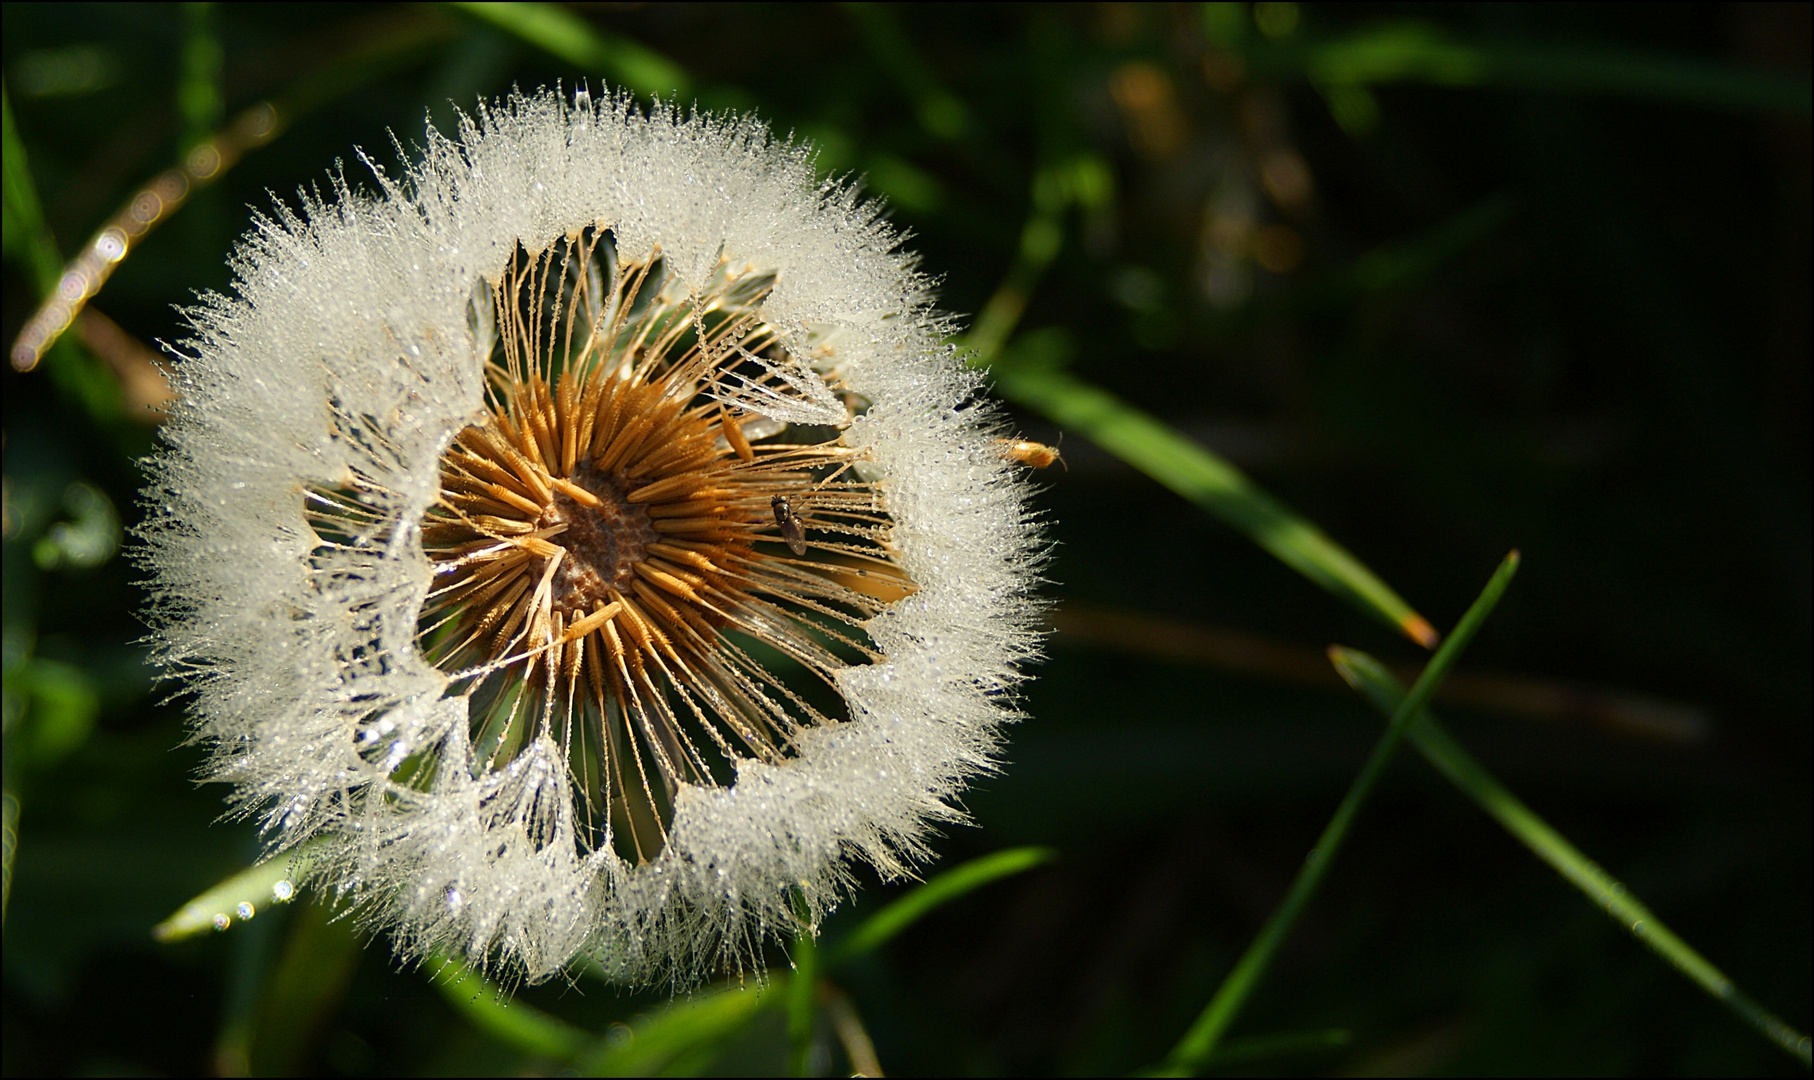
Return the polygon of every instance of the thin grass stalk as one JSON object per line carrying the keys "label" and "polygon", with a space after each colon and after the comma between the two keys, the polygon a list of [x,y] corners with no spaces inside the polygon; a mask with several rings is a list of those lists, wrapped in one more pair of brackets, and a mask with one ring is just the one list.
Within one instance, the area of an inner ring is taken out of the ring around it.
{"label": "thin grass stalk", "polygon": [[[1731,979],[1668,928],[1617,880],[1576,848],[1492,776],[1425,710],[1411,721],[1408,737],[1426,759],[1489,815],[1652,950],[1749,1025],[1806,1065],[1810,1063],[1810,1040],[1738,989]],[[1395,678],[1377,660],[1359,651],[1336,648],[1329,652],[1339,672],[1381,711],[1398,717],[1408,699]]]}
{"label": "thin grass stalk", "polygon": [[1360,807],[1379,780],[1415,715],[1420,711],[1504,593],[1520,562],[1518,551],[1508,555],[1418,679],[1310,853],[1288,893],[1161,1068],[1162,1075],[1189,1075],[1209,1060],[1328,871]]}
{"label": "thin grass stalk", "polygon": [[1009,849],[976,858],[935,876],[881,909],[827,950],[823,965],[829,969],[873,950],[899,934],[927,913],[984,885],[1040,866],[1056,857],[1057,851],[1048,847],[1028,846]]}
{"label": "thin grass stalk", "polygon": [[803,899],[795,902],[802,924],[791,951],[793,975],[787,987],[786,1007],[789,1042],[789,1076],[809,1076],[809,1072],[815,1020],[815,987],[817,982],[818,954],[813,928],[806,922],[808,914]]}

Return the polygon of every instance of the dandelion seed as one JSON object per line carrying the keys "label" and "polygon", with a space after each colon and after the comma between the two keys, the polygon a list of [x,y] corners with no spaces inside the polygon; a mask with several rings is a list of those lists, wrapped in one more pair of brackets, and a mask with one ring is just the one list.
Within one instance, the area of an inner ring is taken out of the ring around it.
{"label": "dandelion seed", "polygon": [[147,549],[164,662],[194,690],[196,730],[245,813],[258,815],[278,850],[319,837],[307,876],[348,897],[412,959],[447,953],[535,981],[586,955],[624,983],[692,982],[714,965],[757,966],[763,942],[817,924],[864,860],[888,877],[909,871],[967,778],[990,768],[1024,663],[1038,647],[1032,586],[1043,547],[976,377],[939,341],[950,332],[896,236],[846,184],[815,182],[809,152],[748,120],[681,116],[579,94],[571,105],[542,93],[479,112],[451,141],[431,132],[423,160],[367,197],[336,177],[332,193],[260,221],[234,257],[235,296],[208,296],[191,313],[166,451],[152,463]]}

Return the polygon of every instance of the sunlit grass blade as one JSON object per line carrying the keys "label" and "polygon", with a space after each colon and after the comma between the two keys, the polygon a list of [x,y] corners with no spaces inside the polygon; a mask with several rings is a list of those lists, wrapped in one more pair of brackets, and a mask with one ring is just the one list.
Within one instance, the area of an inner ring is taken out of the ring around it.
{"label": "sunlit grass blade", "polygon": [[1509,554],[1428,664],[1399,709],[1309,855],[1285,897],[1196,1020],[1171,1053],[1161,1070],[1167,1075],[1189,1075],[1214,1058],[1223,1034],[1237,1015],[1332,864],[1359,809],[1383,773],[1411,721],[1423,707],[1493,609],[1516,573],[1520,560],[1516,551]]}
{"label": "sunlit grass blade", "polygon": [[495,984],[456,961],[436,957],[425,964],[424,968],[448,1002],[478,1030],[507,1045],[533,1056],[565,1062],[581,1054],[593,1040],[585,1031],[511,996]]}
{"label": "sunlit grass blade", "polygon": [[784,973],[775,973],[759,986],[724,986],[678,1000],[662,1011],[631,1021],[628,1032],[604,1037],[575,1064],[579,1076],[606,1076],[692,1075],[702,1071],[720,1043],[750,1022],[762,1010],[788,999],[790,978]]}
{"label": "sunlit grass blade", "polygon": [[[49,230],[10,101],[10,94],[0,87],[0,140],[3,144],[3,214],[4,249],[8,258],[24,262],[40,299],[55,297],[63,271],[63,261],[56,240]],[[116,383],[95,357],[66,343],[55,350],[56,360],[48,366],[50,375],[64,392],[80,403],[91,416],[104,425],[120,416],[123,398]],[[48,354],[46,349],[16,341],[9,344],[9,359],[16,370],[31,371]]]}
{"label": "sunlit grass blade", "polygon": [[[248,152],[269,144],[300,116],[394,69],[446,36],[446,19],[413,19],[396,30],[360,43],[335,61],[298,79],[280,97],[245,108],[234,121],[221,128],[220,42],[209,26],[207,5],[192,5],[178,98],[188,128],[181,163],[154,176],[106,220],[66,266],[42,223],[26,162],[7,109],[9,138],[6,149],[7,235],[11,246],[14,220],[39,225],[22,231],[39,288],[40,307],[20,330],[9,351],[15,369],[31,370],[52,353],[61,358],[49,366],[52,377],[104,425],[125,415],[134,420],[155,419],[169,393],[163,377],[146,358],[149,351],[87,305],[139,244],[186,205],[192,193],[217,182]],[[87,349],[71,348],[64,336],[73,326]]]}
{"label": "sunlit grass blade", "polygon": [[[1665,960],[1749,1024],[1806,1064],[1810,1061],[1810,1040],[1741,992],[1727,976],[1661,923],[1651,911],[1626,891],[1625,887],[1560,835],[1499,782],[1440,726],[1434,716],[1422,710],[1407,733],[1415,746],[1446,777],[1523,844]],[[1393,675],[1374,658],[1355,650],[1334,647],[1329,653],[1339,673],[1380,711],[1397,717],[1404,709],[1407,696]]]}
{"label": "sunlit grass blade", "polygon": [[690,89],[690,80],[682,66],[642,44],[616,36],[606,35],[564,7],[545,3],[460,2],[450,5],[467,12],[587,72],[596,72],[639,93],[654,95],[679,95]]}
{"label": "sunlit grass blade", "polygon": [[823,966],[830,968],[871,951],[893,938],[932,910],[992,882],[1032,869],[1055,858],[1057,853],[1051,848],[1030,846],[1005,850],[977,858],[934,876],[871,916],[841,941],[827,950]]}
{"label": "sunlit grass blade", "polygon": [[253,917],[259,909],[273,902],[287,902],[295,896],[294,875],[304,870],[319,844],[305,842],[279,855],[231,876],[188,902],[153,930],[153,936],[160,941],[174,941],[219,929],[225,929],[234,922]]}
{"label": "sunlit grass blade", "polygon": [[[1304,518],[1277,501],[1232,464],[1147,413],[1033,355],[1013,349],[992,371],[997,389],[1004,397],[1037,411],[1068,432],[1085,437],[1237,529],[1308,579],[1429,648],[1437,642],[1435,628],[1353,555]],[[1021,339],[1029,350],[1042,338],[1029,334]]]}

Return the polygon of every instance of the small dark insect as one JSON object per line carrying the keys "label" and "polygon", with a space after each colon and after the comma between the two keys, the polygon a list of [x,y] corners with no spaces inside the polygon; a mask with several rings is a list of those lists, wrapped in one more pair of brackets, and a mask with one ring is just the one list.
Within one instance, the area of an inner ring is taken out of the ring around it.
{"label": "small dark insect", "polygon": [[771,500],[771,507],[775,522],[790,551],[796,556],[804,555],[807,549],[804,532],[804,526],[785,497],[780,495],[774,495]]}

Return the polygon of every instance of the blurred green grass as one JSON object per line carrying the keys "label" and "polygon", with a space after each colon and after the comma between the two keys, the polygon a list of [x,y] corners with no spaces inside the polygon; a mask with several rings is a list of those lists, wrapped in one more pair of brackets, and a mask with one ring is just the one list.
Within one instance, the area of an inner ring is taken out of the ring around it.
{"label": "blurred green grass", "polygon": [[[205,131],[261,99],[286,103],[284,133],[194,198],[125,262],[94,304],[141,343],[180,339],[174,306],[228,282],[223,258],[254,208],[315,182],[357,144],[383,161],[482,96],[601,77],[758,113],[819,143],[825,171],[865,173],[942,284],[944,306],[1000,327],[999,346],[1066,341],[1053,375],[1110,395],[1252,477],[1443,626],[1509,546],[1529,564],[1465,663],[1642,691],[1704,710],[1714,735],[1704,743],[1647,742],[1565,717],[1544,725],[1482,708],[1455,713],[1450,728],[1510,786],[1754,996],[1806,1030],[1809,1001],[1809,198],[1806,7],[1480,7],[1432,11],[1303,5],[896,8],[571,7],[541,17],[555,45],[459,8],[334,5],[309,8],[17,4],[1,14],[8,113],[5,332],[10,343],[44,285],[43,240],[66,253]],[[151,426],[122,410],[115,368],[73,339],[36,374],[5,373],[5,773],[20,810],[5,934],[5,1072],[526,1070],[547,1066],[309,908],[273,909],[227,934],[158,946],[149,928],[257,852],[245,826],[216,823],[221,791],[194,787],[179,715],[141,664],[134,570],[119,555],[85,566],[79,490],[99,491],[129,525]],[[1172,656],[1129,657],[1058,635],[1004,769],[967,802],[978,823],[943,840],[944,866],[1019,843],[1053,847],[1056,861],[943,906],[836,975],[893,1072],[1123,1072],[1163,1058],[1276,903],[1379,729],[1365,706],[1241,659],[1209,670]],[[1389,770],[1332,876],[1234,1031],[1272,1055],[1227,1064],[1242,1071],[1785,1073],[1795,1066],[1647,954],[1414,761]],[[1068,468],[1039,475],[1059,548],[1051,573],[1061,612],[1090,606],[1214,626],[1314,653],[1333,641],[1412,661],[1417,650],[1095,444],[1057,410],[1018,414],[1028,436],[1061,445]],[[521,1002],[598,1039],[666,1004],[584,983],[527,990]],[[1040,214],[1038,174],[1053,161],[1080,167],[1005,321],[987,322]],[[788,1062],[788,1031],[778,1021],[680,1063],[700,1070],[774,1072]],[[825,927],[833,942],[896,895],[872,882]],[[16,166],[35,178],[46,231],[16,225]],[[831,1069],[845,1052],[824,1026],[810,1033]]]}

